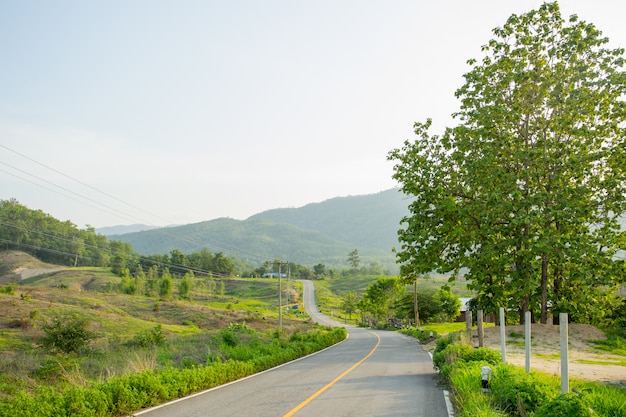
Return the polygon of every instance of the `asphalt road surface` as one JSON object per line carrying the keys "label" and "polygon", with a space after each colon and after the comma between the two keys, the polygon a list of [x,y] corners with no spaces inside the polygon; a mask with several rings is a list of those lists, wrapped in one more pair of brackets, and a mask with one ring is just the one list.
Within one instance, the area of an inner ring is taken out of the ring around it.
{"label": "asphalt road surface", "polygon": [[[436,385],[431,358],[413,338],[394,332],[348,327],[349,337],[345,341],[323,351],[238,381],[151,409],[136,412],[134,416],[151,417],[265,417],[314,417],[355,416],[397,417],[401,416],[422,417],[448,417],[443,392]],[[310,281],[304,281],[304,302],[306,310],[317,322],[330,325],[342,325],[319,313],[315,304],[314,287]]]}

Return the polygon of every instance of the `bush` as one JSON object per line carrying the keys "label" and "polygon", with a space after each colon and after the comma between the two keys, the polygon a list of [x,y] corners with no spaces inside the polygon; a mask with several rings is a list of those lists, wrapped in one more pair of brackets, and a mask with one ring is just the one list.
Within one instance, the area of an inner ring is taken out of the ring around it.
{"label": "bush", "polygon": [[45,334],[41,339],[41,343],[44,348],[54,352],[70,353],[74,352],[77,353],[86,348],[91,341],[96,336],[86,328],[88,323],[86,319],[76,316],[72,316],[65,320],[56,317],[51,323],[44,324],[42,328]]}
{"label": "bush", "polygon": [[[249,360],[245,362],[230,359],[225,361],[219,359],[208,361],[207,366],[195,366],[184,369],[177,369],[170,367],[157,371],[150,370],[136,373],[112,377],[103,382],[91,384],[87,387],[68,387],[62,391],[52,387],[41,387],[34,393],[19,391],[8,397],[4,397],[0,403],[0,416],[41,417],[98,417],[127,415],[139,409],[151,406],[209,388],[229,382],[321,349],[345,339],[347,333],[345,328],[315,327],[312,331],[299,334],[296,342],[274,337],[239,344],[231,349]],[[255,331],[244,325],[234,325],[223,331],[221,335],[227,334],[238,337]],[[59,362],[45,374],[55,373],[63,367]],[[70,360],[69,356],[60,359]]]}
{"label": "bush", "polygon": [[578,393],[568,393],[562,394],[548,402],[545,403],[536,410],[535,417],[569,417],[573,416],[580,417],[591,417],[592,415],[590,408]]}
{"label": "bush", "polygon": [[559,393],[555,390],[554,381],[548,378],[532,373],[526,373],[525,370],[511,366],[512,365],[502,364],[494,369],[490,382],[490,387],[493,398],[498,408],[506,412],[512,416],[526,416],[529,412],[533,412],[546,401],[550,401]]}
{"label": "bush", "polygon": [[454,343],[454,337],[439,338],[433,356],[433,361],[435,368],[440,370],[446,377],[448,372],[444,372],[445,366],[461,361],[466,362],[481,362],[496,365],[500,363],[501,355],[498,351],[488,348],[477,348],[461,343]]}
{"label": "bush", "polygon": [[505,413],[501,411],[492,409],[490,396],[486,395],[482,392],[481,377],[481,364],[477,362],[462,362],[455,365],[449,365],[453,369],[450,375],[450,381],[453,387],[453,399],[456,409],[455,414],[459,417],[506,417]]}
{"label": "bush", "polygon": [[162,332],[162,326],[159,324],[150,330],[146,330],[136,335],[129,343],[131,346],[135,346],[139,347],[146,348],[153,346],[159,346],[163,345],[166,339]]}

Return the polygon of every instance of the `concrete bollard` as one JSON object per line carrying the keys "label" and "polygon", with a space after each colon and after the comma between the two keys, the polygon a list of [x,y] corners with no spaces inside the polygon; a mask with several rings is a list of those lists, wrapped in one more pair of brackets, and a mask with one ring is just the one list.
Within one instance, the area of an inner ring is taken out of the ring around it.
{"label": "concrete bollard", "polygon": [[482,393],[486,393],[490,392],[489,380],[491,376],[492,372],[492,369],[488,366],[482,366],[481,369],[481,373]]}

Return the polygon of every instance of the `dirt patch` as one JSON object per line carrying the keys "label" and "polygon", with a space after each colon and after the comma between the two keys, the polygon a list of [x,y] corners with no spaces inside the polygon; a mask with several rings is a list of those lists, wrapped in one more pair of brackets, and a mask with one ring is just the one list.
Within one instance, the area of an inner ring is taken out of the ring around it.
{"label": "dirt patch", "polygon": [[[568,365],[570,378],[590,380],[605,382],[626,386],[626,366],[621,366],[626,358],[599,350],[591,341],[596,340],[606,340],[605,334],[600,330],[590,325],[582,324],[569,324],[568,341]],[[560,357],[560,333],[559,326],[537,324],[533,324],[531,328],[531,370],[543,372],[559,376],[561,372]],[[525,368],[525,345],[524,326],[507,326],[505,330],[507,362]],[[485,347],[501,350],[500,333],[500,326],[485,328]],[[476,330],[472,337],[474,345],[478,347],[478,340]]]}
{"label": "dirt patch", "polygon": [[4,284],[12,282],[17,282],[31,277],[61,270],[65,269],[65,267],[42,262],[24,252],[18,251],[2,251],[0,254],[0,284]]}

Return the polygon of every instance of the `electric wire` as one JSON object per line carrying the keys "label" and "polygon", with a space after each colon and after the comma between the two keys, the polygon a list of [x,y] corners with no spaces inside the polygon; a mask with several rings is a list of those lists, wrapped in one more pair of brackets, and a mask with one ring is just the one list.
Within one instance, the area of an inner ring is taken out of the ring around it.
{"label": "electric wire", "polygon": [[[176,235],[168,232],[166,227],[159,227],[158,231],[171,238],[180,240],[204,247],[208,246],[212,249],[228,253],[232,256],[242,255],[258,261],[269,261],[274,260],[270,257],[230,245],[213,238],[210,240],[216,244],[211,244],[186,237]],[[41,166],[67,178],[126,205],[158,218],[163,219],[144,210],[134,205],[124,201],[110,194],[93,187],[88,184],[34,159],[10,148],[5,145],[0,144],[1,147]],[[141,219],[129,215],[102,203],[53,183],[38,176],[16,167],[5,162],[0,161],[4,164],[20,172],[24,173],[68,192],[86,200],[91,201],[101,206],[114,211],[108,214],[114,214],[132,221],[137,221],[144,223]],[[54,192],[65,197],[82,203],[97,209],[102,210],[102,208],[96,207],[83,201],[78,200],[38,183],[29,180],[1,169],[0,171],[4,172],[17,178],[43,188]]]}
{"label": "electric wire", "polygon": [[[135,258],[146,263],[156,264],[165,267],[169,267],[192,271],[196,273],[221,277],[226,277],[227,275],[216,271],[212,271],[185,265],[177,264],[169,262],[165,262],[139,255]],[[35,245],[14,241],[8,239],[0,238],[0,242],[15,244],[17,247],[21,246],[53,253],[75,257],[77,254],[49,248],[39,245]],[[6,223],[0,221],[0,225],[39,234],[49,239],[67,243],[76,243],[72,240],[63,238],[43,232]],[[89,248],[108,253],[111,255],[118,255],[119,253],[108,248],[91,245],[83,243],[83,246]],[[78,258],[90,260],[93,264],[95,259],[82,255],[78,255]]]}
{"label": "electric wire", "polygon": [[140,207],[134,205],[123,200],[118,198],[111,194],[98,189],[84,182],[47,165],[4,145],[0,144],[0,148],[1,147],[20,156],[21,157],[37,164],[58,174],[62,176],[78,183],[90,189],[132,208],[142,212],[160,220],[167,222],[168,221],[155,214],[151,213]]}
{"label": "electric wire", "polygon": [[27,179],[13,173],[7,171],[0,168],[0,171],[19,179],[50,191],[69,199],[107,213],[109,214],[113,214],[119,217],[126,218],[126,220],[136,221],[136,219],[129,218],[124,215],[110,210],[116,210],[112,208],[101,204],[97,202],[51,182],[35,175],[13,166],[4,162],[0,161],[1,163],[30,176],[64,190],[87,200],[91,200],[100,205],[107,208],[107,209],[90,204],[86,202],[65,194],[59,191]]}

